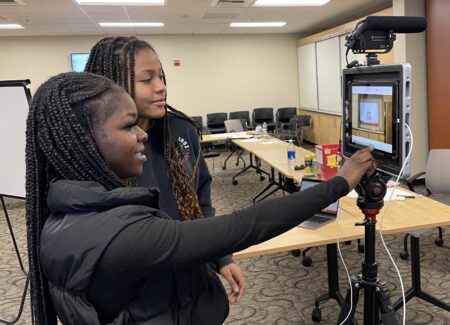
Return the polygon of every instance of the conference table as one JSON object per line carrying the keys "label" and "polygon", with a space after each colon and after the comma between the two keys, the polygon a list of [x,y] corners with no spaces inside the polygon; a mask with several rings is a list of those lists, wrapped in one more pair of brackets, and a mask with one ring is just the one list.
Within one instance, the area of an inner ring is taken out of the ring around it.
{"label": "conference table", "polygon": [[[233,139],[248,139],[254,137],[254,131],[247,131],[245,132],[232,132],[228,133],[208,134],[203,134],[201,139],[201,143],[205,144],[206,143],[217,143],[226,142],[230,150],[229,154],[224,161],[222,166],[223,170],[226,170],[226,166],[229,159],[236,153],[237,157],[236,166],[240,165],[239,164],[239,158],[243,162],[245,170],[246,168],[246,163],[242,156],[244,149],[239,150],[232,142]],[[253,157],[251,156],[250,164],[250,168],[256,168],[253,164]]]}
{"label": "conference table", "polygon": [[[295,170],[288,165],[287,156],[287,151],[288,143],[271,136],[247,139],[236,139],[231,141],[236,145],[267,164],[270,168],[270,180],[268,185],[253,197],[253,202],[261,201],[279,190],[291,192],[294,186],[292,182],[301,182],[305,174],[304,170]],[[304,164],[305,158],[313,153],[301,147],[296,146],[296,157],[297,165]],[[235,179],[246,170],[242,171],[233,176],[233,184],[236,183]],[[274,177],[277,172],[278,178]],[[273,187],[272,191],[268,191]],[[292,181],[290,184],[288,181]]]}
{"label": "conference table", "polygon": [[[270,254],[317,246],[326,245],[327,255],[328,283],[328,292],[315,300],[315,305],[317,309],[320,302],[330,299],[335,299],[340,305],[344,301],[339,289],[337,255],[337,241],[338,233],[340,242],[364,238],[364,227],[355,226],[355,223],[362,222],[365,217],[357,206],[355,197],[346,196],[340,199],[337,221],[328,224],[314,230],[298,227],[272,239],[233,254],[236,259],[244,258],[266,254]],[[383,234],[390,234],[413,231],[419,229],[450,225],[450,207],[429,198],[421,196],[415,196],[415,198],[395,199],[385,203],[378,216],[377,231],[380,227],[380,219],[388,205],[389,206],[383,221]],[[287,143],[273,137],[253,138],[238,138],[238,135],[232,137],[228,134],[228,139],[241,148],[268,164],[272,170],[277,172],[284,177],[300,183],[305,174],[303,170],[296,171],[289,168],[287,161]],[[444,303],[422,291],[420,280],[420,247],[419,236],[411,234],[411,262],[412,286],[406,293],[406,301],[416,296],[450,312],[450,306]],[[311,152],[301,147],[296,147],[297,163],[302,163]],[[400,299],[393,304],[393,308],[397,310],[402,307],[403,303]],[[222,137],[226,137],[225,133]]]}
{"label": "conference table", "polygon": [[[254,197],[252,201],[262,200],[279,190],[288,190],[285,186],[284,180],[289,179],[300,182],[304,175],[303,171],[295,171],[287,165],[287,142],[283,141],[271,136],[254,135],[250,130],[246,132],[240,132],[213,134],[209,134],[203,135],[202,143],[207,143],[224,141],[231,142],[235,146],[242,149],[238,157],[241,157],[243,151],[249,152],[249,165],[246,166],[232,177],[232,184],[237,185],[238,183],[237,178],[251,168],[255,169],[260,176],[260,180],[264,180],[263,174],[269,175],[269,184]],[[298,164],[303,163],[306,156],[311,154],[311,152],[301,147],[296,147],[296,156]],[[260,161],[265,161],[270,168],[270,174],[261,168]],[[225,171],[227,160],[237,151],[236,149],[228,155],[223,164],[223,168]],[[275,177],[275,172],[278,172],[278,178]],[[273,186],[274,189],[268,192]]]}

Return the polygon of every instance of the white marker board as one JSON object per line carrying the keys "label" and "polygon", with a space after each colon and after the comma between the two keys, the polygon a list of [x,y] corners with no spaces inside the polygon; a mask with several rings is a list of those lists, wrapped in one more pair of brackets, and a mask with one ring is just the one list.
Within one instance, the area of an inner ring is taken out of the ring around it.
{"label": "white marker board", "polygon": [[25,179],[26,175],[25,162],[25,143],[26,121],[29,109],[31,98],[30,92],[27,87],[29,80],[20,81],[0,81],[0,195],[25,198],[26,194],[25,187]]}

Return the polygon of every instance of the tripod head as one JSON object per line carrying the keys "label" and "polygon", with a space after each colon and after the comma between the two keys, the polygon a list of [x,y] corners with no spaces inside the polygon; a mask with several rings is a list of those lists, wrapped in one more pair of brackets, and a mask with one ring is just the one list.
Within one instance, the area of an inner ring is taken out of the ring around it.
{"label": "tripod head", "polygon": [[376,215],[382,207],[383,207],[384,203],[383,199],[385,195],[387,190],[386,186],[386,182],[383,177],[380,173],[376,172],[368,178],[365,174],[355,189],[358,194],[357,205],[367,217],[367,213],[370,210],[375,210],[377,212],[374,214],[373,212],[369,215]]}

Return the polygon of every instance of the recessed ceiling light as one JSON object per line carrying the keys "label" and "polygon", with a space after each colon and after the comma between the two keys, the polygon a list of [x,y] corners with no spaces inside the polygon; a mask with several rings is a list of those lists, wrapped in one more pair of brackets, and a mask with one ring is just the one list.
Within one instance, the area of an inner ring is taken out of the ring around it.
{"label": "recessed ceiling light", "polygon": [[157,22],[138,22],[134,23],[130,22],[100,22],[99,25],[103,27],[163,27],[165,23]]}
{"label": "recessed ceiling light", "polygon": [[165,2],[165,0],[75,0],[81,5],[111,5],[132,6],[163,6]]}
{"label": "recessed ceiling light", "polygon": [[0,29],[24,29],[24,27],[19,24],[0,24]]}
{"label": "recessed ceiling light", "polygon": [[253,6],[320,6],[325,4],[329,2],[331,0],[256,0],[256,1]]}
{"label": "recessed ceiling light", "polygon": [[287,22],[235,22],[230,24],[230,27],[282,27],[287,24],[285,23]]}

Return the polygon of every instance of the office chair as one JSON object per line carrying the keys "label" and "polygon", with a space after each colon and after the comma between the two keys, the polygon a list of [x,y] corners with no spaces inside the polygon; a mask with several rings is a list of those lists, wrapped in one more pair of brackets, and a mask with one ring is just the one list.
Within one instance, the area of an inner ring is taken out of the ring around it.
{"label": "office chair", "polygon": [[266,122],[268,131],[274,131],[276,126],[276,124],[274,120],[273,108],[255,108],[253,111],[252,116],[253,128],[254,128],[258,125],[262,126],[264,122]]}
{"label": "office chair", "polygon": [[224,123],[225,120],[227,120],[227,113],[209,113],[211,114],[207,114],[207,127],[212,134],[219,133],[225,133],[226,131]]}
{"label": "office chair", "polygon": [[294,117],[298,118],[299,128],[300,130],[299,145],[303,144],[304,131],[306,127],[307,128],[312,126],[312,119],[311,115],[297,115]]}
{"label": "office chair", "polygon": [[276,114],[276,119],[277,129],[287,129],[289,124],[290,118],[296,115],[297,115],[297,108],[295,107],[282,107],[277,109]]}
{"label": "office chair", "polygon": [[279,139],[283,140],[287,140],[292,139],[300,146],[303,142],[303,127],[311,125],[311,116],[307,115],[295,115],[289,119],[288,127],[287,129],[281,128],[277,128],[276,135]]}
{"label": "office chair", "polygon": [[240,119],[243,127],[243,130],[247,130],[251,128],[250,123],[250,116],[249,111],[235,111],[229,113],[229,119],[232,120],[236,119]]}
{"label": "office chair", "polygon": [[202,134],[206,134],[210,132],[209,131],[208,129],[204,127],[203,123],[203,119],[202,116],[190,116],[190,117],[195,123],[197,127],[201,128],[202,132]]}
{"label": "office chair", "polygon": [[299,119],[296,117],[291,117],[286,125],[287,126],[286,130],[284,127],[278,128],[276,130],[275,135],[281,140],[288,140],[292,139],[298,146],[301,142],[300,143],[301,138],[300,133],[301,132]]}
{"label": "office chair", "polygon": [[194,121],[197,126],[198,127],[203,128],[203,121],[202,116],[190,116],[190,118]]}
{"label": "office chair", "polygon": [[[236,153],[237,157],[235,165],[239,167],[239,159],[241,159],[243,163],[245,168],[246,164],[242,156],[243,152],[245,151],[241,149],[232,142],[230,141],[228,142],[227,142],[230,153],[224,161],[222,169],[226,171],[226,165],[229,159]],[[227,133],[238,132],[243,132],[244,130],[242,123],[242,119],[232,119],[224,121]]]}
{"label": "office chair", "polygon": [[[424,195],[428,196],[433,199],[445,204],[450,205],[450,173],[448,173],[448,166],[450,166],[450,149],[430,149],[425,172],[421,172],[411,177],[407,181],[407,185],[411,191],[418,193],[417,186],[425,186],[425,190]],[[408,258],[409,256],[407,245],[407,239],[412,234],[419,235],[428,229],[419,229],[419,230],[405,234],[404,239],[404,251],[400,253],[400,257],[404,260]],[[443,246],[442,227],[438,227],[439,237],[434,241],[437,246]]]}
{"label": "office chair", "polygon": [[[220,152],[214,151],[214,147],[213,144],[209,143],[201,143],[201,147],[203,155],[205,159],[212,158],[213,158],[213,174],[214,172],[215,166],[214,162],[214,158],[220,156]],[[203,121],[202,116],[190,116],[190,118],[194,121],[197,126],[198,127],[202,128],[202,132],[205,133],[206,129],[203,125]]]}
{"label": "office chair", "polygon": [[218,179],[223,180],[215,174],[215,158],[220,157],[221,153],[217,151],[213,150],[215,149],[213,144],[211,143],[201,143],[201,148],[203,155],[204,158],[207,159],[212,159],[212,165],[213,163],[212,170],[212,175],[213,177],[217,177]]}

